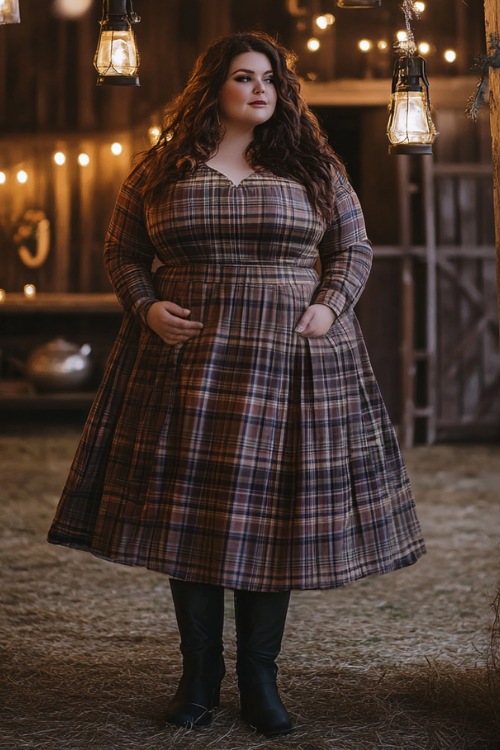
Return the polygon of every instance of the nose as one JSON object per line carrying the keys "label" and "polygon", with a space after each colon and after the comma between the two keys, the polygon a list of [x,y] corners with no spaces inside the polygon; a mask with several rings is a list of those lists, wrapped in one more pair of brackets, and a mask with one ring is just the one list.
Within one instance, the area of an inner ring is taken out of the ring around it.
{"label": "nose", "polygon": [[259,80],[255,81],[254,90],[255,93],[262,92],[265,90],[265,87],[263,82]]}

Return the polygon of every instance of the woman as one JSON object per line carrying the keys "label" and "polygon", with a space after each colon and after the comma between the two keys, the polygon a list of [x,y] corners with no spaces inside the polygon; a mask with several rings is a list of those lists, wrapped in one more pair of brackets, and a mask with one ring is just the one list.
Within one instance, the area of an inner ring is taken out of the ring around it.
{"label": "woman", "polygon": [[[367,279],[372,259],[360,206],[341,165],[303,99],[290,54],[264,33],[241,33],[218,39],[198,60],[187,85],[167,119],[160,139],[126,180],[120,192],[105,242],[105,261],[114,289],[127,313],[85,428],[48,541],[86,550],[110,560],[164,572],[169,576],[181,641],[183,676],[167,711],[167,722],[188,727],[209,724],[224,674],[223,639],[224,588],[234,589],[237,640],[237,673],[243,719],[268,737],[289,732],[293,726],[276,687],[277,665],[291,590],[333,588],[370,574],[384,573],[413,563],[425,552],[406,470],[373,374],[353,310]],[[162,265],[152,273],[155,255]],[[321,258],[321,278],[314,268]]]}

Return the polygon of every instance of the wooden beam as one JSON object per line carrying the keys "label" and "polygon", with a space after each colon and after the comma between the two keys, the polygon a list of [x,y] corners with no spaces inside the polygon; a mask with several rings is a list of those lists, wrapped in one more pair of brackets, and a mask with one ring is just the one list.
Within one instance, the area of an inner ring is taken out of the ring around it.
{"label": "wooden beam", "polygon": [[[492,139],[492,150],[493,172],[495,227],[496,249],[496,260],[497,298],[499,321],[500,319],[500,68],[489,67],[489,91],[490,123]],[[487,47],[489,51],[491,34],[500,37],[500,0],[484,0],[486,40]]]}

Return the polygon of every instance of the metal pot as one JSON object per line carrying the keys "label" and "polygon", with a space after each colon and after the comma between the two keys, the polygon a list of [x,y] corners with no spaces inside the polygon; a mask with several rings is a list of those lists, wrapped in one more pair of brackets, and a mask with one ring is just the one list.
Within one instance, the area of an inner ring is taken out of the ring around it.
{"label": "metal pot", "polygon": [[59,391],[78,390],[89,380],[93,367],[91,356],[91,348],[89,344],[80,346],[66,341],[62,338],[57,338],[34,349],[27,359],[25,370],[26,376],[37,389],[43,391]]}

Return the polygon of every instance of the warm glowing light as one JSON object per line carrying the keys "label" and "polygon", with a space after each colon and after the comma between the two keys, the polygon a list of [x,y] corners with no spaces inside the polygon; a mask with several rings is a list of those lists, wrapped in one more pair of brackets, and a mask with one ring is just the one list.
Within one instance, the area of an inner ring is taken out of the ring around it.
{"label": "warm glowing light", "polygon": [[29,283],[29,284],[24,285],[24,296],[28,299],[32,299],[36,297],[36,286],[33,284]]}
{"label": "warm glowing light", "polygon": [[72,19],[78,18],[86,13],[90,8],[92,4],[92,0],[54,0],[53,5],[53,10],[54,14],[60,17]]}
{"label": "warm glowing light", "polygon": [[6,298],[6,293],[4,289],[0,289],[0,304],[5,302]]}
{"label": "warm glowing light", "polygon": [[21,184],[25,184],[28,180],[28,173],[24,170],[19,170],[17,173],[16,177],[19,183]]}
{"label": "warm glowing light", "polygon": [[318,51],[321,45],[320,46],[320,41],[316,38],[315,37],[311,37],[307,42],[307,48],[310,52],[314,52]]}
{"label": "warm glowing light", "polygon": [[379,40],[377,43],[377,48],[381,51],[383,52],[387,50],[389,46],[387,41],[383,40]]}
{"label": "warm glowing light", "polygon": [[66,157],[64,153],[59,151],[53,155],[53,159],[56,164],[60,166],[61,166],[65,163],[66,159]]}
{"label": "warm glowing light", "polygon": [[361,39],[358,43],[358,47],[361,51],[365,53],[371,50],[373,46],[372,42],[370,40],[366,39]]}
{"label": "warm glowing light", "polygon": [[429,43],[425,42],[422,42],[418,44],[418,50],[420,54],[425,55],[429,54],[431,49],[431,47]]}
{"label": "warm glowing light", "polygon": [[118,155],[117,156],[121,154],[123,150],[122,144],[118,142],[114,142],[111,146],[111,151],[114,155]]}
{"label": "warm glowing light", "polygon": [[432,142],[438,134],[431,118],[427,79],[425,69],[425,59],[420,56],[401,56],[395,63],[393,72],[392,87],[392,93],[387,133],[390,144],[390,152],[401,154],[432,154]]}
{"label": "warm glowing light", "polygon": [[95,59],[95,67],[101,76],[116,77],[135,77],[139,66],[139,58],[132,29],[122,30],[102,31]]}
{"label": "warm glowing light", "polygon": [[318,28],[322,30],[326,30],[330,26],[334,24],[336,19],[334,15],[329,13],[330,14],[323,14],[315,17],[315,23]]}
{"label": "warm glowing light", "polygon": [[151,126],[148,131],[148,135],[150,140],[151,145],[156,145],[159,139],[161,132],[161,130],[159,126]]}
{"label": "warm glowing light", "polygon": [[446,49],[444,53],[444,58],[448,63],[452,63],[456,61],[457,55],[456,51],[452,49]]}
{"label": "warm glowing light", "polygon": [[408,35],[406,31],[404,30],[399,30],[396,34],[396,38],[399,43],[404,43],[408,41]]}
{"label": "warm glowing light", "polygon": [[88,166],[90,162],[90,158],[88,154],[84,153],[80,153],[78,157],[78,162],[80,166]]}
{"label": "warm glowing light", "polygon": [[2,171],[0,171],[0,184],[5,184],[7,179],[6,174]]}
{"label": "warm glowing light", "polygon": [[417,0],[413,4],[413,6],[416,12],[420,14],[424,12],[426,7],[425,3]]}
{"label": "warm glowing light", "polygon": [[9,24],[13,24],[20,23],[20,17],[19,4],[18,0],[0,0],[0,25]]}

